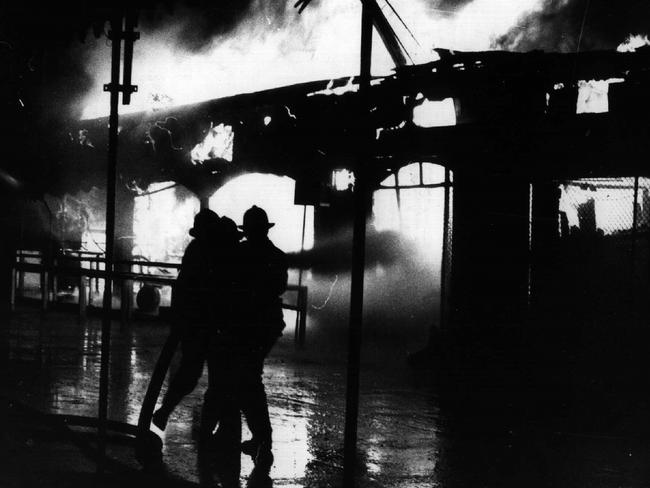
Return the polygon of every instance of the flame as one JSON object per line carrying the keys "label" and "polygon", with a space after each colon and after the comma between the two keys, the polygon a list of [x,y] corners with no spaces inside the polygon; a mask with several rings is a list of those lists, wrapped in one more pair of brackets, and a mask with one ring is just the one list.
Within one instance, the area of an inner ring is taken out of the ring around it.
{"label": "flame", "polygon": [[453,98],[446,98],[442,100],[429,100],[425,97],[422,102],[413,109],[413,123],[418,126],[426,128],[448,126],[456,125],[456,111]]}
{"label": "flame", "polygon": [[359,88],[359,85],[354,83],[354,77],[350,77],[344,86],[338,87],[334,87],[334,80],[330,80],[328,84],[325,89],[317,91],[307,94],[308,97],[318,95],[332,95],[339,96],[348,93],[354,92],[358,92]]}
{"label": "flame", "polygon": [[185,248],[191,239],[187,231],[192,227],[194,215],[199,211],[199,200],[188,192],[179,187],[170,187],[173,182],[152,183],[147,189],[149,194],[136,198],[134,212],[134,220],[133,224],[134,242],[133,255],[155,261],[163,261],[176,262],[180,260]]}
{"label": "flame", "polygon": [[617,49],[618,52],[635,52],[639,48],[650,45],[650,41],[647,35],[629,35],[626,41],[618,46]]}
{"label": "flame", "polygon": [[[162,105],[180,105],[303,82],[356,75],[359,69],[360,18],[361,3],[347,0],[328,0],[312,6],[299,16],[296,11],[288,14],[289,18],[275,20],[269,14],[271,0],[255,0],[244,20],[229,35],[215,37],[207,49],[195,53],[179,48],[179,38],[183,25],[178,24],[148,32],[145,28],[134,50],[133,81],[140,87],[131,104],[120,108],[123,113],[151,110]],[[451,49],[482,50],[490,49],[495,38],[509,31],[524,14],[541,9],[544,0],[477,0],[460,9],[446,12],[433,8],[424,0],[391,0],[392,4],[408,27],[408,32],[386,4],[380,0],[387,18],[417,63],[435,60],[434,45]],[[82,119],[104,116],[108,113],[108,94],[102,91],[111,74],[109,49],[102,40],[90,45],[86,61],[88,73],[96,82],[85,98]],[[383,75],[391,73],[393,63],[376,35],[373,50],[373,75]]]}
{"label": "flame", "polygon": [[591,81],[580,80],[578,83],[578,95],[576,107],[576,114],[587,113],[603,113],[608,112],[609,108],[608,98],[609,84],[607,80],[589,80]]}
{"label": "flame", "polygon": [[606,80],[579,80],[578,85],[578,95],[576,105],[576,114],[589,113],[605,113],[609,111],[609,85],[626,81],[621,78],[611,78]]}
{"label": "flame", "polygon": [[191,159],[194,164],[198,164],[210,159],[219,158],[232,162],[233,156],[234,133],[232,127],[222,123],[214,127],[211,127],[208,132],[203,141],[196,145],[191,152]]}
{"label": "flame", "polygon": [[345,191],[351,188],[349,187],[354,187],[355,179],[354,173],[346,169],[342,169],[333,171],[332,176],[332,186],[335,190],[340,191]]}

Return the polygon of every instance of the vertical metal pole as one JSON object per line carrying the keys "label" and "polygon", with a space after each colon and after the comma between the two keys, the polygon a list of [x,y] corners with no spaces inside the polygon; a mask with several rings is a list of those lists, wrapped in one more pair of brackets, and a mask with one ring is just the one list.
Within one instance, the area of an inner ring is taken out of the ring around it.
{"label": "vertical metal pole", "polygon": [[[100,272],[100,259],[102,259],[98,256],[100,255],[96,256],[95,267],[96,271]],[[95,278],[95,290],[98,294],[99,290],[99,282],[100,278],[98,273]]]}
{"label": "vertical metal pole", "polygon": [[112,298],[112,281],[114,250],[115,220],[116,176],[118,133],[118,116],[121,46],[123,16],[120,14],[111,20],[112,42],[111,79],[107,177],[105,271],[105,282],[103,298],[103,313],[101,343],[101,353],[98,426],[98,437],[99,459],[97,469],[98,473],[103,472],[105,459],[108,399],[110,353]]}
{"label": "vertical metal pole", "polygon": [[[85,321],[87,312],[87,307],[88,301],[86,288],[88,281],[87,277],[80,275],[79,280],[79,294],[78,303],[79,321]],[[93,290],[89,289],[89,293]]]}
{"label": "vertical metal pole", "polygon": [[372,41],[372,17],[369,9],[364,2],[362,11],[361,42],[360,104],[361,110],[359,121],[361,125],[359,133],[361,150],[355,174],[354,204],[353,245],[351,283],[351,295],[346,396],[346,411],[344,437],[344,486],[352,488],[355,484],[357,437],[357,426],[359,407],[359,393],[360,359],[365,261],[366,221],[369,206],[368,202],[367,161],[369,157],[370,141],[368,119]]}
{"label": "vertical metal pole", "polygon": [[527,301],[526,305],[528,314],[530,313],[532,294],[532,287],[533,247],[533,194],[534,188],[531,182],[529,186],[528,233],[528,241],[527,286]]}
{"label": "vertical metal pole", "polygon": [[[23,254],[24,248],[24,225],[25,207],[23,204],[21,207],[20,223],[20,227],[19,234],[20,232],[19,243],[17,249],[20,253],[19,262],[21,263],[25,262]],[[18,286],[21,296],[24,296],[24,290],[25,272],[21,269],[18,276]]]}
{"label": "vertical metal pole", "polygon": [[639,184],[639,176],[635,176],[634,183],[633,208],[632,236],[631,263],[631,273],[632,273],[630,281],[631,285],[631,292],[633,320],[636,326],[637,310],[637,274],[636,269],[637,247],[638,211],[637,200],[638,202]]}
{"label": "vertical metal pole", "polygon": [[[441,264],[440,301],[440,330],[446,329],[447,324],[447,276],[448,272],[449,246],[449,239],[450,193],[450,172],[448,168],[445,168],[444,200],[443,219],[443,234]],[[434,334],[430,334],[431,339]]]}
{"label": "vertical metal pole", "polygon": [[639,176],[635,176],[634,183],[634,187],[633,220],[633,235],[636,235],[637,231],[638,219],[638,211],[637,206],[639,187]]}
{"label": "vertical metal pole", "polygon": [[129,105],[130,103],[132,90],[136,88],[131,86],[132,76],[133,53],[134,43],[135,40],[139,39],[139,33],[135,33],[134,29],[137,23],[137,16],[135,11],[128,9],[125,17],[124,56],[123,81],[123,105]]}
{"label": "vertical metal pole", "polygon": [[397,207],[398,215],[398,223],[400,231],[400,232],[403,231],[403,222],[401,210],[401,191],[397,177],[397,172],[394,173],[395,177],[395,180],[396,184],[395,191]]}
{"label": "vertical metal pole", "polygon": [[[295,342],[300,343],[302,342],[302,333],[300,325],[304,319],[303,315],[306,315],[306,310],[300,310],[301,300],[301,292],[303,273],[303,266],[299,267],[298,288],[298,309],[296,313],[295,329],[294,338]],[[304,252],[305,235],[306,221],[307,205],[303,205],[302,233],[301,242],[301,253]]]}
{"label": "vertical metal pole", "polygon": [[49,275],[45,268],[46,264],[42,264],[43,268],[40,275],[41,297],[41,305],[43,311],[47,311],[48,307],[49,295]]}
{"label": "vertical metal pole", "polygon": [[16,287],[17,275],[17,271],[15,263],[14,264],[12,270],[12,281],[11,294],[10,309],[12,312],[15,311],[16,295]]}
{"label": "vertical metal pole", "polygon": [[[25,275],[24,270],[23,272],[21,268],[21,271],[19,271],[18,280],[18,288],[20,291],[21,295],[24,295],[24,287]],[[21,252],[19,255],[18,259],[21,264],[25,262],[25,259]]]}

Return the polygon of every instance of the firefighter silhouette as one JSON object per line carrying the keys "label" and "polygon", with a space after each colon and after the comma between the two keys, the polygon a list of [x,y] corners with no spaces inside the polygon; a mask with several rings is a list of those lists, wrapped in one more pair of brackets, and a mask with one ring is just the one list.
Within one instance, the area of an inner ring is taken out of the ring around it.
{"label": "firefighter silhouette", "polygon": [[[233,312],[229,314],[229,326],[219,334],[216,349],[208,360],[210,385],[206,393],[204,406],[205,432],[211,432],[220,416],[232,414],[233,409],[243,412],[252,435],[251,439],[241,443],[241,450],[252,457],[258,472],[267,473],[273,463],[272,444],[272,432],[265,389],[262,379],[264,360],[281,334],[285,326],[283,318],[281,296],[287,288],[287,267],[285,254],[268,239],[268,231],[275,224],[269,223],[266,211],[254,205],[244,213],[242,228],[246,240],[239,244],[234,262],[237,268],[230,286],[229,301],[233,306]],[[209,413],[213,416],[207,421]]]}

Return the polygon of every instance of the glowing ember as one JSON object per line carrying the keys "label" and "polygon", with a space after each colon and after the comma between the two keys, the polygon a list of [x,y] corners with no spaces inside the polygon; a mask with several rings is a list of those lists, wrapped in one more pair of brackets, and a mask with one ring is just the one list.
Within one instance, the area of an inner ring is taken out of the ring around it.
{"label": "glowing ember", "polygon": [[308,94],[307,96],[322,95],[335,95],[339,96],[345,94],[345,93],[356,92],[359,90],[359,85],[354,83],[353,82],[354,77],[350,77],[345,86],[338,87],[334,87],[334,80],[330,80],[328,84],[325,89]]}
{"label": "glowing ember", "polygon": [[[209,48],[196,53],[179,49],[182,24],[149,32],[143,29],[141,40],[135,43],[133,79],[139,88],[130,105],[119,108],[123,113],[150,110],[152,101],[156,106],[172,103],[180,105],[303,82],[344,77],[359,73],[360,3],[347,0],[329,0],[312,5],[300,15],[292,9],[283,18],[274,18],[272,0],[252,1],[248,16],[227,36],[216,37]],[[392,4],[418,41],[413,39],[389,8],[383,9],[401,40],[407,45],[415,63],[435,60],[434,46],[465,50],[486,50],[492,47],[494,39],[510,30],[523,15],[541,8],[544,0],[476,0],[459,9],[442,12],[432,7],[430,2],[423,0],[391,0]],[[93,89],[87,94],[82,118],[105,116],[108,112],[108,94],[103,92],[103,85],[110,77],[110,63],[109,48],[100,39],[88,56],[87,73],[96,80]],[[375,35],[372,65],[375,76],[389,74],[394,66],[379,37]]]}
{"label": "glowing ember", "polygon": [[635,52],[637,48],[639,48],[650,45],[650,41],[647,35],[630,35],[624,43],[620,44],[617,48],[617,52]]}
{"label": "glowing ember", "polygon": [[424,101],[413,109],[413,120],[414,124],[420,127],[426,128],[456,125],[456,112],[454,102],[452,98],[448,98],[438,101],[429,100],[425,98]]}
{"label": "glowing ember", "polygon": [[214,127],[211,127],[203,141],[195,146],[191,152],[191,159],[194,164],[198,164],[211,159],[222,158],[232,163],[233,153],[234,133],[231,126],[222,123]]}

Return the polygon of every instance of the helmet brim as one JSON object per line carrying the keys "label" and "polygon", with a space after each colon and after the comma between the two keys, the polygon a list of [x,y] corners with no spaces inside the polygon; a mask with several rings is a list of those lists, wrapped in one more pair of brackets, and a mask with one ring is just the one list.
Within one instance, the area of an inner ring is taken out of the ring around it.
{"label": "helmet brim", "polygon": [[[257,227],[256,225],[249,226],[241,225],[236,226],[240,229],[242,229],[244,232],[247,228],[249,229]],[[269,223],[265,226],[267,230],[275,226],[275,223]],[[261,227],[265,227],[263,226],[258,226]]]}

